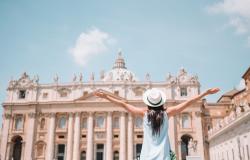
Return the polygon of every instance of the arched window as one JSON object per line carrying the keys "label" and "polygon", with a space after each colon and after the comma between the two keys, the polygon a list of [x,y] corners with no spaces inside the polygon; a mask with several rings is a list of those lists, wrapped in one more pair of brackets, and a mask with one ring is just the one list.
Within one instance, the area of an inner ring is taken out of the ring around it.
{"label": "arched window", "polygon": [[66,117],[62,116],[64,117],[60,117],[58,123],[58,128],[62,129],[66,128]]}
{"label": "arched window", "polygon": [[113,154],[113,160],[119,160],[119,152],[117,151],[116,150]]}
{"label": "arched window", "polygon": [[135,120],[135,127],[138,128],[142,128],[143,120],[141,117],[136,117]]}
{"label": "arched window", "polygon": [[41,130],[45,129],[45,118],[42,118],[40,122],[40,128]]}
{"label": "arched window", "polygon": [[86,152],[84,151],[82,151],[80,156],[80,160],[86,160]]}
{"label": "arched window", "polygon": [[97,115],[96,120],[95,126],[98,128],[104,128],[104,117],[102,116],[98,116]]}
{"label": "arched window", "polygon": [[189,114],[188,113],[184,113],[183,115],[182,113],[182,128],[191,128],[191,118]]}
{"label": "arched window", "polygon": [[15,118],[15,130],[21,130],[23,127],[23,116],[21,115],[17,115]]}
{"label": "arched window", "polygon": [[187,88],[185,87],[181,87],[180,90],[180,95],[183,96],[187,96]]}
{"label": "arched window", "polygon": [[114,117],[113,122],[113,127],[114,129],[118,129],[119,127],[119,117]]}

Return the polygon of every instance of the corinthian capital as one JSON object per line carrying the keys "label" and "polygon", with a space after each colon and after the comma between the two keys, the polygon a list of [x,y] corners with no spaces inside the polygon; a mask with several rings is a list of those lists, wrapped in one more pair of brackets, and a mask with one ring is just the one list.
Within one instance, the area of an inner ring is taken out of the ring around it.
{"label": "corinthian capital", "polygon": [[7,113],[5,113],[4,116],[5,119],[10,119],[12,117],[11,114]]}

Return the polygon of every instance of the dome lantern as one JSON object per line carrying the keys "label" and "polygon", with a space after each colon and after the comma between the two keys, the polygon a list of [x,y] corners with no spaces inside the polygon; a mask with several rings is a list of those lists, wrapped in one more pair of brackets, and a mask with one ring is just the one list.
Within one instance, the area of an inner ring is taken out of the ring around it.
{"label": "dome lantern", "polygon": [[113,66],[113,70],[114,69],[118,68],[127,69],[125,65],[125,61],[123,57],[122,58],[122,53],[123,52],[119,51],[118,56]]}

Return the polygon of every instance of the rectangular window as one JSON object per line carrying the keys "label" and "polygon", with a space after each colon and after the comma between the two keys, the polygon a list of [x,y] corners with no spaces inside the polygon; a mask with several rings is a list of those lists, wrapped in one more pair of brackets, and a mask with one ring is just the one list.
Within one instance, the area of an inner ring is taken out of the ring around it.
{"label": "rectangular window", "polygon": [[87,129],[87,118],[86,117],[82,119],[82,124],[81,125],[82,129]]}
{"label": "rectangular window", "polygon": [[64,160],[65,152],[65,144],[58,144],[57,147],[57,160]]}
{"label": "rectangular window", "polygon": [[117,129],[119,128],[119,117],[114,117],[113,119],[112,128]]}
{"label": "rectangular window", "polygon": [[180,95],[183,96],[187,96],[187,88],[186,87],[182,87],[181,89],[180,87]]}
{"label": "rectangular window", "polygon": [[86,138],[86,135],[82,135],[82,138]]}
{"label": "rectangular window", "polygon": [[19,93],[19,99],[25,99],[26,95],[26,90],[20,90]]}
{"label": "rectangular window", "polygon": [[23,116],[21,115],[17,115],[15,118],[15,130],[21,130],[23,127]]}
{"label": "rectangular window", "polygon": [[187,113],[183,113],[182,116],[182,128],[191,128],[191,116]]}
{"label": "rectangular window", "polygon": [[96,160],[103,160],[104,158],[104,144],[97,144],[96,147]]}
{"label": "rectangular window", "polygon": [[135,128],[137,128],[141,129],[143,126],[143,119],[140,117],[136,117],[135,120]]}
{"label": "rectangular window", "polygon": [[137,138],[143,138],[143,135],[137,135]]}
{"label": "rectangular window", "polygon": [[105,126],[105,122],[104,124],[105,121],[104,116],[97,116],[95,120],[95,127],[98,128],[104,128]]}

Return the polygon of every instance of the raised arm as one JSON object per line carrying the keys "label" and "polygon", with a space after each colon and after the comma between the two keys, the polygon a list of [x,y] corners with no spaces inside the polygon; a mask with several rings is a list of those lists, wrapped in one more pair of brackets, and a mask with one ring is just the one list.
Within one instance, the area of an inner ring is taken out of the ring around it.
{"label": "raised arm", "polygon": [[167,111],[168,116],[173,116],[179,113],[189,106],[193,104],[202,98],[210,94],[214,94],[218,92],[221,89],[217,88],[213,88],[209,89],[201,94],[198,95],[180,104],[173,107],[167,108],[166,113]]}
{"label": "raised arm", "polygon": [[95,94],[96,96],[107,99],[108,100],[113,103],[117,104],[123,107],[128,111],[135,115],[144,116],[144,114],[146,111],[146,109],[138,108],[121,100],[114,97],[110,96],[105,93],[100,91],[96,91]]}

